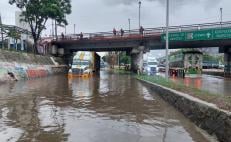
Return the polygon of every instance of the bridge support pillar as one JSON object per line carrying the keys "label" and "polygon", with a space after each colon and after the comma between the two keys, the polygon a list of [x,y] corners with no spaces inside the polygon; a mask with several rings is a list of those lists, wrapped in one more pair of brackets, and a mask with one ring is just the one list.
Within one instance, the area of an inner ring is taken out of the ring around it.
{"label": "bridge support pillar", "polygon": [[142,73],[143,71],[143,47],[139,47],[139,48],[132,51],[131,54],[131,70],[136,73]]}
{"label": "bridge support pillar", "polygon": [[225,77],[231,77],[231,47],[229,50],[229,48],[225,50],[224,55],[224,60],[225,64],[224,73]]}

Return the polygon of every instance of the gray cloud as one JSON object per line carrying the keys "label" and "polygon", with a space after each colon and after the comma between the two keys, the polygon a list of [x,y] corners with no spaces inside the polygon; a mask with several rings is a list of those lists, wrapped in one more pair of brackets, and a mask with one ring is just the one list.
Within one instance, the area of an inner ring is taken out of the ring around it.
{"label": "gray cloud", "polygon": [[[206,7],[204,8],[209,8],[214,6],[221,2],[221,0],[170,0],[170,4],[171,3],[176,7],[178,7],[192,3],[192,4],[194,3],[195,4],[199,2],[199,3],[204,4],[202,5]],[[139,0],[102,0],[107,4],[112,6],[115,5],[121,5],[119,4],[126,5],[130,5],[138,3]],[[141,2],[146,2],[144,1],[149,2],[147,1],[152,2],[157,2],[161,4],[163,7],[166,3],[166,0],[141,0]]]}

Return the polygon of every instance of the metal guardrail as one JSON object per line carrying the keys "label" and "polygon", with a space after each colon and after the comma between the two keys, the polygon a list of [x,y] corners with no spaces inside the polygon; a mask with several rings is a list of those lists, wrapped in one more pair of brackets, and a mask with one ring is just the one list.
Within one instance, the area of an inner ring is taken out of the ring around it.
{"label": "metal guardrail", "polygon": [[[83,33],[82,35],[82,39],[80,34],[73,34],[65,35],[64,37],[60,36],[59,35],[57,40],[99,40],[118,39],[123,39],[140,38],[156,36],[160,36],[160,35],[165,33],[166,27],[159,27],[155,28],[145,28],[142,35],[141,34],[139,29],[128,30],[124,30],[124,34],[122,36],[119,29],[119,31],[117,31],[116,36],[113,33],[113,31],[106,32],[88,33]],[[195,24],[189,25],[173,26],[169,27],[169,31],[172,32],[194,31],[201,30],[217,28],[224,28],[231,27],[231,21],[226,21],[228,22],[219,22],[211,23]]]}

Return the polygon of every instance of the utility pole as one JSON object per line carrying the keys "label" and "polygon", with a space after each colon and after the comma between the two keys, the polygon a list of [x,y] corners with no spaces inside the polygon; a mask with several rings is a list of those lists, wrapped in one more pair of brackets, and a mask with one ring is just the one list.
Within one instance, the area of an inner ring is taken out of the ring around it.
{"label": "utility pole", "polygon": [[3,27],[1,13],[0,15],[0,19],[1,31],[2,44],[2,50],[4,47],[4,42],[3,31]]}
{"label": "utility pole", "polygon": [[[64,26],[65,32],[65,36],[66,34],[66,23]],[[65,16],[65,21],[66,19],[66,14]]]}
{"label": "utility pole", "polygon": [[54,20],[52,20],[52,38],[54,38]]}
{"label": "utility pole", "polygon": [[57,23],[55,19],[55,36],[56,40],[58,40],[57,29]]}
{"label": "utility pole", "polygon": [[131,21],[129,17],[128,21],[129,25],[129,33],[130,35],[131,27],[131,22],[130,24]]}
{"label": "utility pole", "polygon": [[74,36],[76,32],[75,33],[75,29],[76,25],[74,23]]}
{"label": "utility pole", "polygon": [[66,34],[66,24],[64,28],[65,28],[65,36]]}
{"label": "utility pole", "polygon": [[139,29],[141,25],[141,1],[139,1],[138,5],[139,3]]}
{"label": "utility pole", "polygon": [[168,54],[169,50],[168,52],[169,48],[169,0],[167,0],[166,5],[166,64],[165,75],[168,80],[169,76],[169,61]]}
{"label": "utility pole", "polygon": [[220,22],[222,25],[223,19],[223,8],[220,8]]}

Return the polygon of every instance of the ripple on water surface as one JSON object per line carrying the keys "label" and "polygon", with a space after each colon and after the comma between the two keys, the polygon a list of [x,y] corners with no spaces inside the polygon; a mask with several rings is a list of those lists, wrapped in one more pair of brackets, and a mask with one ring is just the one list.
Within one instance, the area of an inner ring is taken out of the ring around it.
{"label": "ripple on water surface", "polygon": [[101,72],[100,76],[96,76],[89,79],[78,79],[69,80],[63,76],[55,76],[36,80],[22,81],[15,83],[0,86],[0,138],[4,141],[43,141],[56,142],[60,141],[81,142],[142,142],[206,142],[207,140],[190,121],[183,116],[170,106],[164,102],[152,91],[148,88],[144,86],[129,75],[121,75],[105,72]]}

